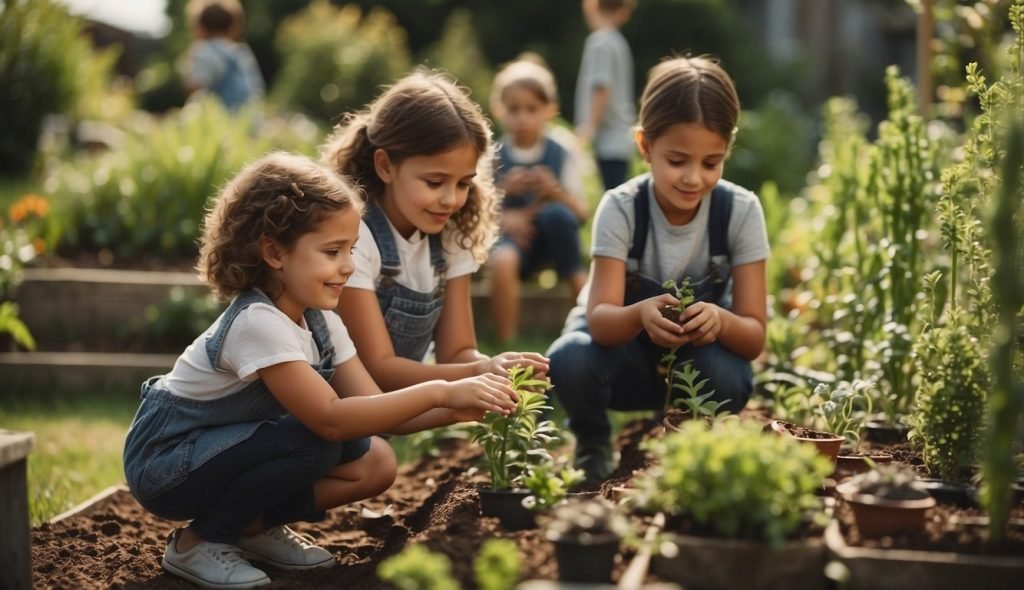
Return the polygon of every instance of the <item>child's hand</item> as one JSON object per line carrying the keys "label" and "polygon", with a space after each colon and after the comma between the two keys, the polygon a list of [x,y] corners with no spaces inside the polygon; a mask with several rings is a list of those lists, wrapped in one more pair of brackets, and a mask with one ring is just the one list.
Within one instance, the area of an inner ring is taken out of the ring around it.
{"label": "child's hand", "polygon": [[506,415],[515,409],[518,396],[511,387],[507,376],[490,373],[483,374],[446,383],[446,393],[443,407],[455,411],[456,417],[473,416],[482,416],[483,412],[492,411]]}
{"label": "child's hand", "polygon": [[655,344],[667,348],[672,348],[684,344],[690,340],[684,334],[682,326],[663,316],[660,310],[666,306],[676,305],[679,301],[673,295],[666,293],[644,300],[640,306],[640,317],[643,328]]}
{"label": "child's hand", "polygon": [[533,166],[535,180],[536,192],[541,198],[555,200],[563,193],[561,185],[557,178],[554,175],[549,167],[541,165]]}
{"label": "child's hand", "polygon": [[486,372],[506,376],[509,369],[517,366],[526,367],[532,366],[534,371],[533,377],[540,379],[545,378],[549,368],[549,359],[538,353],[532,352],[505,352],[494,356],[487,360],[483,370]]}
{"label": "child's hand", "polygon": [[696,302],[687,307],[679,319],[685,334],[684,339],[695,346],[703,346],[715,342],[722,329],[722,323],[721,308],[715,304],[704,302]]}
{"label": "child's hand", "polygon": [[502,181],[501,188],[507,193],[513,195],[523,194],[532,190],[534,182],[534,175],[529,169],[523,166],[516,166],[511,168]]}

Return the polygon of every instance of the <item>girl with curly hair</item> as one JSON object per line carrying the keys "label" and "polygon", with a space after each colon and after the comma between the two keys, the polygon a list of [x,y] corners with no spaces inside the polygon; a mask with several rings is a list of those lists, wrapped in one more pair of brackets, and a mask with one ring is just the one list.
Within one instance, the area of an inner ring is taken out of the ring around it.
{"label": "girl with curly hair", "polygon": [[[513,365],[532,366],[536,373],[547,373],[547,359],[536,353],[506,352],[491,358],[478,352],[471,305],[470,276],[487,257],[488,250],[497,237],[496,196],[492,172],[493,145],[490,127],[477,105],[470,100],[463,88],[443,74],[418,71],[398,81],[361,112],[350,114],[323,146],[322,161],[363,187],[367,212],[359,231],[355,271],[338,309],[370,374],[385,391],[433,379],[455,379],[492,372],[502,374]],[[433,343],[435,363],[423,362]]]}
{"label": "girl with curly hair", "polygon": [[377,495],[392,485],[398,464],[389,444],[375,435],[383,432],[408,433],[461,421],[481,419],[487,410],[506,413],[515,407],[515,395],[506,378],[492,373],[453,381],[431,380],[384,395],[362,365],[344,324],[334,310],[355,268],[352,251],[357,239],[363,206],[354,187],[325,167],[302,156],[274,152],[247,166],[222,189],[204,221],[198,271],[219,298],[232,300],[224,313],[182,353],[169,373],[148,379],[142,386],[141,403],[127,435],[124,452],[125,477],[134,496],[149,511],[168,520],[191,520],[187,527],[172,532],[161,563],[167,571],[207,588],[250,588],[271,582],[266,573],[246,560],[251,559],[282,569],[304,569],[334,565],[336,556],[288,527],[289,522],[322,520],[325,510]]}

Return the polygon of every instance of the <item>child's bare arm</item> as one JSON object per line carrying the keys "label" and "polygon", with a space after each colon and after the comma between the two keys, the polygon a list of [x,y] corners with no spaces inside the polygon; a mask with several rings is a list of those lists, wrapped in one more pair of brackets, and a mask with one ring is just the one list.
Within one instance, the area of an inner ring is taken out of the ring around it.
{"label": "child's bare arm", "polygon": [[732,269],[733,285],[733,305],[731,311],[710,303],[698,302],[688,307],[681,317],[686,341],[701,346],[719,341],[727,348],[742,357],[751,360],[755,358],[763,351],[766,335],[766,314],[767,316],[765,265],[764,260],[738,266]]}
{"label": "child's bare arm", "polygon": [[589,327],[593,339],[600,344],[607,346],[622,344],[633,339],[644,329],[654,342],[662,346],[671,347],[681,343],[682,331],[679,325],[663,317],[660,312],[661,307],[674,304],[678,301],[671,294],[664,294],[629,305],[624,305],[626,266],[624,261],[604,256],[595,256],[592,262],[592,279],[588,300],[587,314]]}

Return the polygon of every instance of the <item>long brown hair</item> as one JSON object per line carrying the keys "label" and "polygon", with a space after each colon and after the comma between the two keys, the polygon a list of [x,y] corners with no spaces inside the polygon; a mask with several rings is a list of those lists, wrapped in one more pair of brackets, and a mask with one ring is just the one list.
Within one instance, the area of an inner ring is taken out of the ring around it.
{"label": "long brown hair", "polygon": [[282,152],[273,152],[247,165],[221,189],[204,219],[197,271],[219,299],[229,299],[248,289],[261,288],[273,299],[281,290],[263,259],[260,244],[262,238],[270,238],[285,249],[291,249],[300,237],[315,230],[325,217],[334,212],[353,209],[357,215],[362,213],[362,203],[355,188],[328,168],[306,157]]}
{"label": "long brown hair", "polygon": [[671,58],[661,62],[651,69],[641,100],[639,123],[648,141],[653,141],[673,125],[683,123],[699,123],[721,136],[731,146],[737,126],[740,110],[739,100],[732,80],[714,59],[707,56]]}
{"label": "long brown hair", "polygon": [[466,204],[452,218],[456,235],[456,243],[472,252],[477,261],[482,262],[497,236],[497,196],[493,178],[492,162],[494,149],[491,128],[478,107],[469,97],[465,89],[448,76],[437,72],[417,71],[391,86],[365,109],[347,116],[328,138],[321,150],[321,160],[337,172],[347,176],[362,187],[367,199],[379,199],[384,191],[384,184],[377,175],[373,159],[374,151],[382,149],[393,163],[398,164],[410,157],[442,153],[467,144],[472,146],[478,154],[477,174],[472,182]]}

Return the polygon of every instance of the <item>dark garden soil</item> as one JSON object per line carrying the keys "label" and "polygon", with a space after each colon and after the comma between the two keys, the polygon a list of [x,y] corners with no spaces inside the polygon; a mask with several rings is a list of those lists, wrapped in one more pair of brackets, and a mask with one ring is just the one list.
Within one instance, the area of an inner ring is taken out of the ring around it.
{"label": "dark garden soil", "polygon": [[837,436],[833,434],[817,431],[784,421],[777,421],[787,432],[798,438],[811,439],[833,439]]}
{"label": "dark garden soil", "polygon": [[[451,558],[454,574],[461,588],[474,588],[472,560],[485,540],[495,537],[511,539],[518,546],[523,566],[523,579],[556,579],[558,574],[552,547],[539,530],[505,532],[496,518],[481,517],[475,486],[485,480],[473,467],[479,454],[478,447],[464,441],[449,441],[438,457],[428,457],[402,467],[395,484],[385,494],[363,503],[365,507],[380,514],[390,507],[390,515],[375,519],[363,518],[358,506],[333,509],[324,522],[295,524],[295,530],[312,535],[321,545],[336,554],[337,566],[304,572],[290,572],[265,566],[274,583],[267,588],[389,588],[374,575],[380,562],[410,544],[422,544]],[[32,531],[32,560],[35,587],[78,589],[122,587],[160,589],[191,588],[191,584],[163,572],[160,563],[169,531],[183,523],[162,520],[146,512],[127,491],[118,491],[84,510],[56,522],[44,524]],[[628,425],[618,440],[623,462],[616,474],[624,481],[649,461],[636,447],[639,440],[657,428],[651,420]],[[634,552],[624,547],[615,566],[614,578],[622,574]]]}

